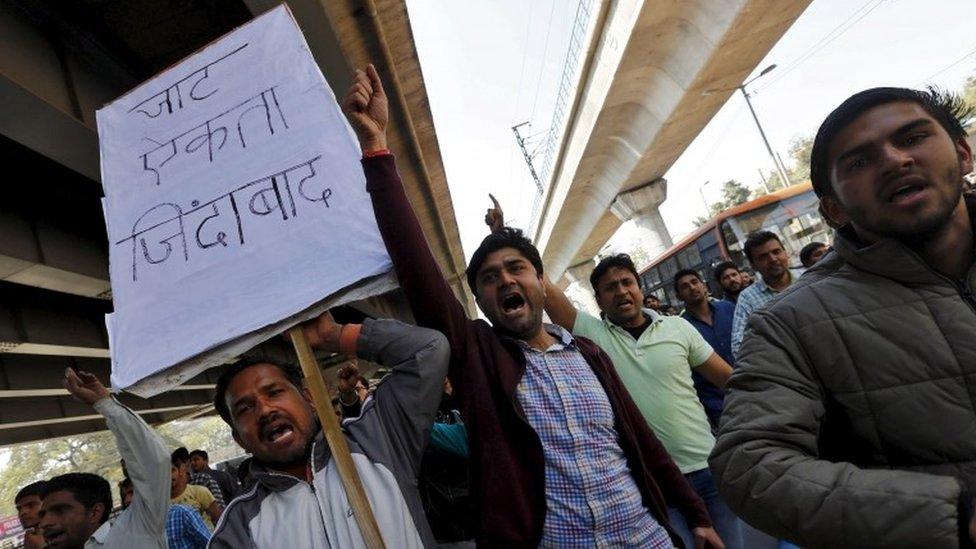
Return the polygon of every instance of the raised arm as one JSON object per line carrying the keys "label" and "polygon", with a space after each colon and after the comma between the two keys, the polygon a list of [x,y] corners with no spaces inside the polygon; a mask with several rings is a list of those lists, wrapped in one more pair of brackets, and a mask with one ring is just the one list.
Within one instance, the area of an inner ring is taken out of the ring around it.
{"label": "raised arm", "polygon": [[160,437],[136,414],[116,401],[94,375],[86,372],[66,369],[64,384],[66,389],[78,400],[91,405],[105,417],[108,428],[114,435],[117,447],[132,481],[135,495],[128,514],[129,528],[135,529],[137,535],[163,536],[169,506],[170,476],[170,455]]}
{"label": "raised arm", "polygon": [[443,276],[431,252],[418,220],[407,197],[395,166],[394,158],[386,150],[386,131],[388,120],[388,100],[376,70],[369,64],[365,71],[359,70],[343,103],[343,108],[358,138],[364,154],[363,165],[380,232],[395,267],[399,281],[418,324],[442,332],[448,339],[455,357],[463,356],[469,319]]}

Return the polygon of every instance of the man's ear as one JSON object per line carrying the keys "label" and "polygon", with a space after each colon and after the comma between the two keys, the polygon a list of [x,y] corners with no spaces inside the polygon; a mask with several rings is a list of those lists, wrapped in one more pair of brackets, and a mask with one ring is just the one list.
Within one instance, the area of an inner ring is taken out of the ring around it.
{"label": "man's ear", "polygon": [[829,226],[835,229],[838,229],[850,223],[850,218],[838,199],[831,195],[825,195],[820,200],[818,208],[821,215]]}
{"label": "man's ear", "polygon": [[233,440],[240,446],[244,448],[241,438],[237,430],[232,425],[231,430],[231,432]]}
{"label": "man's ear", "polygon": [[974,167],[973,162],[972,150],[965,136],[956,139],[955,144],[957,153],[962,169],[962,176],[972,172]]}
{"label": "man's ear", "polygon": [[88,519],[91,524],[97,528],[100,523],[102,522],[101,519],[103,515],[109,512],[103,503],[99,502],[93,504],[89,511],[89,515]]}

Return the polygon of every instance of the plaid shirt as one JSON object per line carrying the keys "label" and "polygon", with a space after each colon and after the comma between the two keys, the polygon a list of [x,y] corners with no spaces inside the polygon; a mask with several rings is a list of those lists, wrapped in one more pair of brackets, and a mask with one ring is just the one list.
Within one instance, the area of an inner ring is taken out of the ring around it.
{"label": "plaid shirt", "polygon": [[666,531],[642,504],[640,493],[629,470],[614,427],[614,414],[603,388],[566,330],[546,324],[545,329],[558,341],[544,352],[536,350],[519,340],[526,359],[526,371],[517,388],[517,398],[528,422],[540,437],[545,459],[545,482],[547,507],[541,547],[593,547],[624,546],[648,548],[671,548],[672,544]]}
{"label": "plaid shirt", "polygon": [[166,536],[169,549],[206,549],[208,543],[211,536],[211,532],[197,513],[185,505],[171,505],[167,516],[166,527]]}
{"label": "plaid shirt", "polygon": [[213,495],[216,501],[221,508],[222,509],[226,507],[222,491],[218,482],[211,476],[205,473],[196,473],[190,472],[188,484],[200,486],[207,488]]}
{"label": "plaid shirt", "polygon": [[[733,320],[731,348],[733,356],[737,358],[749,317],[755,311],[761,308],[781,292],[767,286],[760,276],[754,283],[742,291],[738,296]],[[802,275],[803,271],[790,269],[790,287]]]}

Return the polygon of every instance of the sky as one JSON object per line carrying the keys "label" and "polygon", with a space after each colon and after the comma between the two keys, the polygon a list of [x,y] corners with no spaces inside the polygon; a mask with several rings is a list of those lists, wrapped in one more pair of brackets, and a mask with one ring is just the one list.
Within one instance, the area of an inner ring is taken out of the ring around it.
{"label": "sky", "polygon": [[[574,0],[406,0],[466,257],[470,256],[486,232],[483,219],[490,191],[501,201],[511,225],[523,226],[530,215],[534,186],[510,126],[530,120],[530,134],[548,129],[578,2]],[[976,71],[976,2],[967,0],[814,0],[755,70],[753,76],[774,62],[778,67],[749,86],[755,108],[773,149],[787,161],[789,142],[793,138],[813,135],[823,118],[846,97],[865,88],[883,85],[917,87],[930,83],[955,91]],[[698,188],[707,181],[703,191],[709,203],[721,200],[720,183],[733,178],[754,187],[759,185],[759,172],[774,169],[741,94],[734,94],[666,174],[669,196],[660,211],[675,241],[693,229],[693,219],[706,213]],[[623,249],[639,235],[628,222],[611,241]]]}

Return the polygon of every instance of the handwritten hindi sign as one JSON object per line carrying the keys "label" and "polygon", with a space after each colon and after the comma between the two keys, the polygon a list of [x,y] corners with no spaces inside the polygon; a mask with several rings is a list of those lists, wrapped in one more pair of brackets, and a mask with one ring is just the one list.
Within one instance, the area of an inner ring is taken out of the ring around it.
{"label": "handwritten hindi sign", "polygon": [[373,295],[394,287],[390,261],[377,228],[361,167],[357,143],[288,8],[282,5],[232,32],[98,111],[104,207],[109,239],[111,278],[115,311],[107,320],[111,349],[113,386],[148,396],[175,386],[202,370],[228,360],[269,336],[336,304]]}

